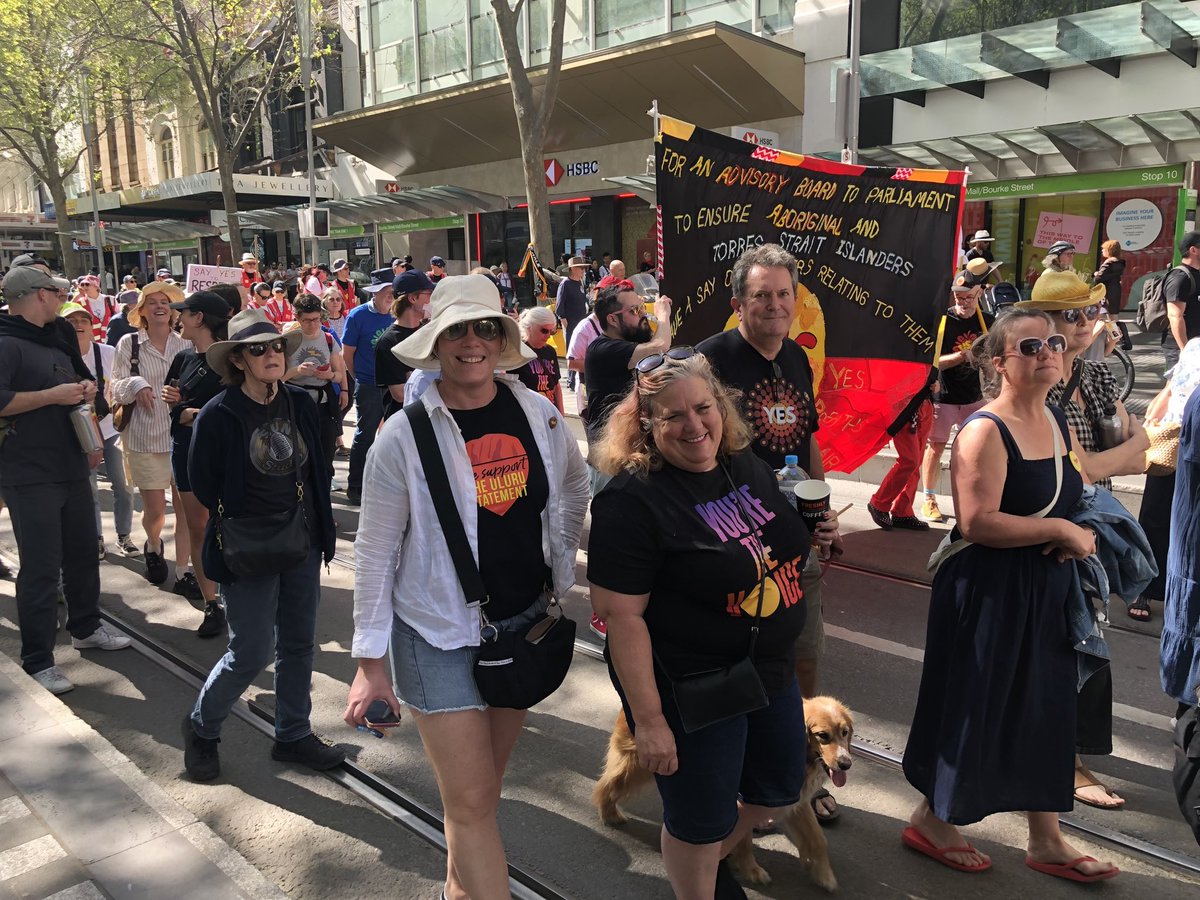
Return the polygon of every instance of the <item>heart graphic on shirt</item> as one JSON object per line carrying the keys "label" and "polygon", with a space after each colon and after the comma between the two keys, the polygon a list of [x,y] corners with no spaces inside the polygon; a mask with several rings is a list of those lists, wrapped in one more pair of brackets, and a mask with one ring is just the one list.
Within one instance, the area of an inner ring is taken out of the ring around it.
{"label": "heart graphic on shirt", "polygon": [[496,515],[504,516],[517,500],[527,495],[529,468],[529,459],[524,447],[516,437],[506,434],[489,434],[465,443],[468,456],[472,463],[476,487],[478,506]]}

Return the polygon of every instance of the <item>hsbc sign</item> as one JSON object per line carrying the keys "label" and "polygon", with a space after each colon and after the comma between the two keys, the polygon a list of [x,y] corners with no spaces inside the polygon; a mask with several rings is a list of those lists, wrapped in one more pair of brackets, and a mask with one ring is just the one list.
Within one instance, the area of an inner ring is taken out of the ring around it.
{"label": "hsbc sign", "polygon": [[565,166],[556,159],[547,159],[545,163],[545,177],[547,186],[552,187],[556,185],[565,177],[577,177],[589,175],[595,175],[599,173],[600,167],[598,160],[570,162]]}
{"label": "hsbc sign", "polygon": [[780,143],[779,133],[752,128],[742,127],[734,127],[730,130],[733,137],[746,142],[769,148],[778,148]]}

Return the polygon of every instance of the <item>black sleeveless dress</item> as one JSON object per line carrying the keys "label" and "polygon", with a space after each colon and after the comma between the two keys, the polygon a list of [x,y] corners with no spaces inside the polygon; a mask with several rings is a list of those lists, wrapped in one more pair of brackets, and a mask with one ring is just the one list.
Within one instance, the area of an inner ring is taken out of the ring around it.
{"label": "black sleeveless dress", "polygon": [[[1003,549],[972,544],[943,563],[933,581],[921,686],[903,763],[907,780],[926,797],[936,817],[956,825],[971,824],[1000,811],[1067,811],[1072,808],[1076,712],[1077,659],[1069,636],[1066,607],[1074,563],[1042,555],[1042,545]],[[1054,459],[1025,460],[1004,423],[991,413],[976,413],[997,423],[1009,457],[1000,511],[1028,517],[1044,508],[1053,497],[1056,481]],[[1060,409],[1051,408],[1064,437],[1063,480],[1058,500],[1047,516],[1065,518],[1081,497],[1083,481],[1072,454],[1066,420]]]}

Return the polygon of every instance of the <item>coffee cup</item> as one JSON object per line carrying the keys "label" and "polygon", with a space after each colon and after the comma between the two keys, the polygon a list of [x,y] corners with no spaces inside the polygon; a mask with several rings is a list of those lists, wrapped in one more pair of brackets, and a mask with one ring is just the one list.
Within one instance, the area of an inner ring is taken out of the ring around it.
{"label": "coffee cup", "polygon": [[830,501],[831,493],[830,485],[824,481],[813,479],[801,481],[794,485],[793,491],[797,498],[797,507],[811,534],[815,534],[818,524],[824,520],[825,513],[831,509]]}

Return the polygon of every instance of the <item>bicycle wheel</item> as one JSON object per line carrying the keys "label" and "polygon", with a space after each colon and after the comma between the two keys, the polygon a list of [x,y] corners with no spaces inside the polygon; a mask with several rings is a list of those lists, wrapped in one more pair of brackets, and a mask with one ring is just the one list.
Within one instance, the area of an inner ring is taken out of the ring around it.
{"label": "bicycle wheel", "polygon": [[1118,386],[1118,399],[1123,402],[1131,395],[1134,386],[1136,375],[1132,360],[1126,351],[1118,347],[1110,355],[1105,358],[1105,362],[1116,381]]}

